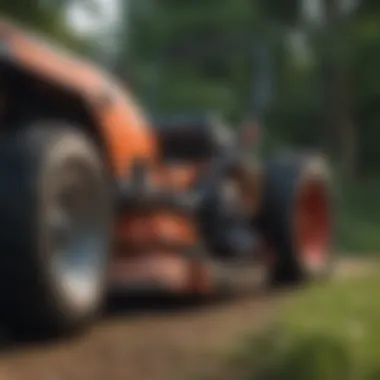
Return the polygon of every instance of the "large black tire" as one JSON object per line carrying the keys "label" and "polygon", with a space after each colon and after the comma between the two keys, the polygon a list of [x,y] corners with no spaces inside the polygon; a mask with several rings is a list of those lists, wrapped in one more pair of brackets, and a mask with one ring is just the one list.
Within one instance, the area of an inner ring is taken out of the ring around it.
{"label": "large black tire", "polygon": [[[267,249],[269,274],[269,280],[273,285],[295,284],[305,281],[323,279],[331,272],[333,261],[333,202],[330,171],[325,160],[318,156],[299,155],[295,154],[276,158],[268,163],[266,173],[263,208],[260,223],[265,240]],[[302,235],[296,234],[297,228],[296,224],[297,212],[303,212],[307,216],[305,224],[309,225],[309,231]],[[301,199],[306,199],[309,197],[309,206],[301,206]],[[315,248],[303,248],[307,245],[314,244]],[[314,258],[312,258],[310,249],[313,249]],[[303,240],[297,240],[297,236],[301,236]]]}
{"label": "large black tire", "polygon": [[0,270],[0,314],[7,325],[17,333],[50,336],[71,333],[87,326],[100,310],[104,299],[112,220],[109,184],[104,164],[97,149],[89,138],[77,128],[52,122],[26,126],[4,138],[0,146],[0,247],[1,251]]}

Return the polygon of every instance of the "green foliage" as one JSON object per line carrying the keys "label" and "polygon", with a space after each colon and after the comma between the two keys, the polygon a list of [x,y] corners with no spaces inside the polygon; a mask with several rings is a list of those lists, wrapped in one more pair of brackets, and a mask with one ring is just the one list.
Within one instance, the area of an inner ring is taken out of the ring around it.
{"label": "green foliage", "polygon": [[277,326],[259,336],[255,335],[245,339],[236,351],[227,365],[228,369],[223,378],[233,378],[237,380],[282,380],[286,379],[299,380],[374,380],[379,378],[380,372],[380,306],[376,301],[380,286],[379,276],[371,276],[367,278],[351,280],[336,284],[326,284],[306,292],[280,317]]}
{"label": "green foliage", "polygon": [[[149,11],[141,12],[132,5],[132,28],[129,54],[130,70],[137,74],[134,83],[135,87],[148,104],[152,104],[151,97],[155,96],[157,101],[153,102],[160,110],[203,109],[215,108],[227,116],[235,116],[246,104],[247,80],[250,76],[250,64],[246,45],[250,44],[251,32],[255,19],[255,13],[249,0],[237,0],[233,2],[226,0],[188,1],[175,2],[166,0],[154,3]],[[142,73],[159,71],[159,80],[152,82]]]}
{"label": "green foliage", "polygon": [[372,174],[377,174],[380,161],[380,151],[378,145],[379,137],[380,111],[378,106],[380,97],[380,79],[378,73],[378,68],[380,64],[380,9],[377,13],[367,14],[361,16],[357,21],[355,33],[353,35],[353,51],[352,80],[355,88],[354,97],[354,108],[357,116],[358,124],[358,140],[360,143],[360,162],[362,171]]}
{"label": "green foliage", "polygon": [[337,233],[338,243],[338,248],[342,251],[351,254],[356,254],[360,252],[361,254],[372,255],[380,251],[380,205],[378,201],[378,197],[380,186],[380,182],[378,178],[373,178],[360,181],[361,182],[341,186],[338,207]]}
{"label": "green foliage", "polygon": [[299,0],[259,0],[258,3],[260,8],[263,12],[264,17],[270,20],[284,24],[288,25],[292,25],[296,24],[299,19],[300,9],[299,4]]}

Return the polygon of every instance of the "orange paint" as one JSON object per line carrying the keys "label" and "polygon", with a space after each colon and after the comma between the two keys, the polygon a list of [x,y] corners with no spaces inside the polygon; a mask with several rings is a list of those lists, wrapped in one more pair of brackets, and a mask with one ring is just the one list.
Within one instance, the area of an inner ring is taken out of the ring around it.
{"label": "orange paint", "polygon": [[128,216],[119,224],[117,232],[117,241],[124,247],[128,247],[126,251],[121,254],[128,255],[133,254],[135,250],[138,252],[148,250],[154,247],[180,246],[184,248],[193,246],[198,242],[199,236],[196,225],[191,219],[172,212],[164,211],[153,213],[146,215],[138,215]]}
{"label": "orange paint", "polygon": [[[96,116],[98,124],[104,137],[113,168],[116,175],[124,175],[135,158],[140,158],[152,163],[156,159],[157,151],[156,140],[148,122],[143,113],[128,92],[118,86],[117,80],[99,68],[49,43],[44,39],[36,36],[28,31],[23,30],[3,20],[0,24],[0,39],[9,47],[12,62],[25,70],[30,72],[48,83],[53,83],[81,97]],[[107,97],[107,104],[103,106],[102,100]]]}

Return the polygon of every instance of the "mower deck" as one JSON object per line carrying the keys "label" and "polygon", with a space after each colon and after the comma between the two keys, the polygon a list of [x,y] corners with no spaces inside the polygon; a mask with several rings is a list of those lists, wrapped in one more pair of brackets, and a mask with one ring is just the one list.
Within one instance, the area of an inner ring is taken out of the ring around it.
{"label": "mower deck", "polygon": [[175,295],[187,294],[216,295],[222,292],[232,293],[254,288],[263,285],[265,274],[265,266],[257,261],[232,261],[203,258],[199,259],[179,254],[157,252],[151,255],[145,256],[124,258],[114,262],[111,268],[109,286],[111,293],[121,294],[126,293],[157,292]]}

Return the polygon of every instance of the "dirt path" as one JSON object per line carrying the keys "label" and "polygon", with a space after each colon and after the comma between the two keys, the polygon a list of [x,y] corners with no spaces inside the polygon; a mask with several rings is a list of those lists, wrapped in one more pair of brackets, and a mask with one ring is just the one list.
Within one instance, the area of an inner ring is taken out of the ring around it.
{"label": "dirt path", "polygon": [[[85,336],[72,340],[48,346],[14,347],[5,347],[0,359],[0,380],[172,380],[181,380],[184,374],[191,374],[194,369],[210,370],[218,363],[218,359],[238,336],[249,330],[262,328],[276,313],[289,298],[286,294],[258,294],[250,297],[243,297],[227,302],[192,309],[158,310],[147,310],[139,309],[127,311],[122,315],[109,316]],[[337,268],[337,278],[351,276],[365,272],[375,267],[369,262],[344,261]]]}

